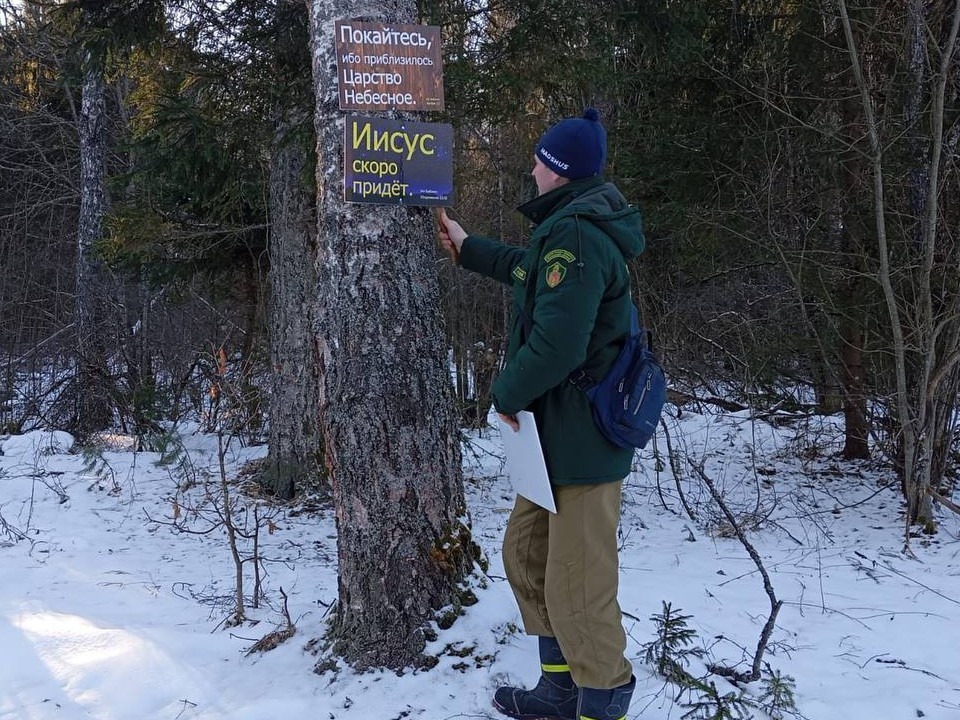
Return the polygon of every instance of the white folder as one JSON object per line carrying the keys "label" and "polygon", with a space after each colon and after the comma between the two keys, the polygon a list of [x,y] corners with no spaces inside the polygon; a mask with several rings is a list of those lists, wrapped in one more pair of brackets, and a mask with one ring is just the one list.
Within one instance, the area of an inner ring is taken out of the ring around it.
{"label": "white folder", "polygon": [[505,471],[516,493],[551,512],[556,514],[556,506],[540,443],[534,416],[530,411],[522,411],[516,415],[520,427],[519,431],[515,431],[501,419],[500,428],[505,457]]}

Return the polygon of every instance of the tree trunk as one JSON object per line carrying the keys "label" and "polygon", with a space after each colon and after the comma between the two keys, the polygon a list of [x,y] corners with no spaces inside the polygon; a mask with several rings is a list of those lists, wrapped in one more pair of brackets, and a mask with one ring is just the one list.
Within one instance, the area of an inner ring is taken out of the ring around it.
{"label": "tree trunk", "polygon": [[307,166],[304,148],[286,124],[279,124],[270,169],[270,291],[269,332],[272,375],[268,468],[263,479],[263,485],[280,498],[291,498],[298,491],[316,483],[319,477],[321,444],[319,417],[319,368],[315,341],[317,274],[313,259],[317,257],[316,242],[316,193],[305,184],[304,175]]}
{"label": "tree trunk", "polygon": [[[956,432],[960,419],[957,415],[957,399],[960,394],[960,367],[955,366],[953,370],[948,373],[943,381],[944,387],[939,393],[939,400],[933,409],[931,422],[933,430],[934,443],[932,447],[931,484],[932,489],[944,492],[942,486],[950,468],[951,450],[955,442]],[[960,342],[955,340],[953,348],[960,348]]]}
{"label": "tree trunk", "polygon": [[843,404],[845,423],[845,442],[843,450],[843,459],[870,459],[870,453],[868,445],[869,425],[867,421],[867,401],[864,383],[864,334],[857,324],[849,321],[843,329],[841,356],[844,383]]}
{"label": "tree trunk", "polygon": [[[904,105],[904,122],[907,135],[907,152],[911,166],[908,178],[912,226],[911,241],[911,257],[919,259],[924,253],[928,230],[925,226],[927,221],[926,205],[929,188],[929,129],[923,125],[924,102],[928,94],[929,74],[927,53],[928,9],[925,0],[910,0],[907,4],[905,41],[909,73],[909,80]],[[912,479],[904,478],[910,522],[932,523],[932,503],[926,492],[931,470],[932,445],[930,435],[921,430],[928,421],[927,414],[933,408],[920,399],[916,404],[917,447]],[[924,311],[931,307],[924,300],[925,293],[921,291],[919,299],[922,304],[917,315],[922,352],[907,365],[908,383],[921,392],[926,384],[926,357],[936,349],[927,345],[932,333],[933,314]]]}
{"label": "tree trunk", "polygon": [[76,389],[78,402],[76,432],[82,439],[111,425],[112,407],[108,392],[108,377],[103,322],[103,305],[107,300],[107,285],[104,267],[95,255],[95,243],[101,238],[103,221],[108,205],[105,182],[106,139],[105,134],[105,85],[102,68],[91,60],[84,76],[79,131],[81,171],[81,200],[78,225],[76,279],[77,381]]}
{"label": "tree trunk", "polygon": [[926,212],[929,171],[929,158],[928,153],[929,137],[923,124],[923,106],[927,94],[928,64],[926,34],[928,26],[928,9],[926,0],[909,0],[907,9],[906,44],[909,78],[904,106],[905,125],[907,132],[907,153],[914,163],[909,172],[910,209],[914,222],[911,241],[916,252],[922,251],[924,235],[923,222]]}
{"label": "tree trunk", "polygon": [[427,210],[400,206],[346,205],[343,200],[343,114],[338,110],[333,29],[335,19],[374,15],[381,21],[415,23],[415,5],[411,0],[370,5],[344,0],[312,0],[310,28],[316,101],[318,212],[318,347],[321,371],[321,410],[326,466],[331,478],[338,530],[339,602],[330,630],[333,651],[358,668],[379,666],[397,669],[422,664],[426,628],[442,607],[459,607],[458,586],[471,570],[478,553],[465,518],[459,443],[441,319],[432,221]]}
{"label": "tree trunk", "polygon": [[[122,332],[119,336],[120,351],[125,363],[126,397],[126,412],[120,414],[120,423],[126,433],[126,414],[133,421],[131,430],[137,439],[138,450],[151,448],[150,437],[160,434],[157,378],[153,360],[152,293],[145,279],[145,268],[141,263],[136,269],[125,273],[118,283],[118,297],[121,301],[123,322]],[[116,84],[116,103],[123,128],[132,128],[130,96],[134,83],[128,75],[121,75]],[[137,189],[133,174],[136,164],[136,147],[129,142],[125,158],[125,170],[129,177],[122,194],[125,203],[136,203]]]}
{"label": "tree trunk", "polygon": [[[918,316],[920,329],[923,366],[917,402],[918,469],[913,484],[907,484],[911,520],[923,523],[931,532],[935,529],[932,500],[929,491],[937,486],[941,478],[935,474],[944,463],[936,457],[938,448],[944,448],[947,441],[936,434],[946,430],[947,424],[939,421],[941,414],[951,415],[956,404],[956,390],[949,382],[960,356],[958,337],[960,333],[960,293],[955,289],[950,293],[944,292],[943,285],[956,286],[956,251],[952,250],[948,231],[941,232],[940,200],[945,184],[941,186],[941,173],[946,178],[951,167],[944,160],[947,85],[952,79],[952,65],[960,29],[960,4],[954,4],[952,11],[944,14],[942,27],[927,32],[939,43],[934,54],[940,58],[939,66],[930,67],[930,96],[929,111],[930,145],[924,215],[919,224],[922,230],[921,257],[918,282]],[[929,18],[925,15],[920,18],[929,28]]]}
{"label": "tree trunk", "polygon": [[[142,272],[138,271],[122,285],[124,329],[122,348],[126,369],[126,386],[128,411],[133,424],[131,430],[140,443],[150,435],[160,431],[157,412],[157,388],[150,343],[152,331],[151,323],[150,292],[142,277]],[[121,416],[121,423],[125,423],[125,418]]]}
{"label": "tree trunk", "polygon": [[[942,465],[935,458],[936,450],[946,442],[936,435],[947,427],[937,422],[940,412],[950,415],[957,396],[949,396],[949,379],[960,359],[960,347],[956,344],[960,327],[960,296],[955,289],[956,253],[941,253],[944,237],[940,231],[942,190],[941,173],[950,169],[943,161],[946,88],[960,31],[960,5],[955,4],[940,29],[933,28],[923,3],[911,3],[908,8],[913,14],[908,25],[911,65],[923,65],[922,57],[939,57],[939,67],[928,68],[930,81],[923,80],[922,66],[915,70],[913,80],[930,88],[913,88],[909,94],[905,117],[913,124],[910,98],[928,91],[930,100],[924,104],[929,142],[929,158],[914,158],[914,167],[925,166],[926,195],[922,205],[924,216],[916,221],[921,230],[916,254],[909,256],[907,268],[893,264],[901,259],[889,242],[884,171],[884,139],[880,133],[884,127],[873,110],[875,102],[863,68],[845,0],[837,0],[851,65],[861,101],[869,143],[879,260],[878,277],[889,312],[896,377],[895,401],[902,445],[903,488],[908,505],[905,540],[909,546],[910,524],[920,522],[932,531],[935,527],[929,490],[940,480],[932,474]],[[943,38],[935,52],[924,53],[913,46],[924,38]],[[951,409],[941,410],[941,403]],[[905,274],[909,282],[900,281]]]}

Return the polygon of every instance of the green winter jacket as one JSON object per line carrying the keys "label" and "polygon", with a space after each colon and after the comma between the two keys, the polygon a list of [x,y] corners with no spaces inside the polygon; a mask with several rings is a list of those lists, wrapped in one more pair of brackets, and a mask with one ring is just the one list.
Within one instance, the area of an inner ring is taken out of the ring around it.
{"label": "green winter jacket", "polygon": [[[526,248],[513,247],[491,238],[469,236],[461,246],[462,266],[514,286],[513,323],[504,365],[491,389],[496,410],[507,415],[530,409],[536,418],[549,477],[557,485],[600,483],[623,479],[630,471],[633,451],[612,445],[596,428],[586,395],[567,380],[570,373],[581,366],[595,378],[601,378],[615,358],[630,328],[630,279],[625,261],[639,254],[644,246],[641,216],[636,208],[629,205],[615,186],[595,177],[568,183],[517,208],[536,226]],[[524,330],[523,313],[533,324],[528,337]]]}

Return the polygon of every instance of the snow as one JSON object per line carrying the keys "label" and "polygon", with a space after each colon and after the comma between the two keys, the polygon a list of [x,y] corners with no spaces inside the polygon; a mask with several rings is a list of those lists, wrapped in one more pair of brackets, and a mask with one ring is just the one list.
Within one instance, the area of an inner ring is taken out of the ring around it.
{"label": "snow", "polygon": [[[237,627],[228,627],[234,568],[224,534],[211,526],[203,488],[218,487],[217,438],[183,426],[181,464],[162,464],[159,453],[135,452],[116,437],[98,459],[71,453],[72,439],[67,433],[40,431],[0,439],[0,717],[4,720],[253,720],[279,718],[394,720],[498,717],[489,704],[495,686],[504,682],[532,685],[538,673],[535,642],[518,632],[519,616],[503,574],[499,545],[514,495],[503,477],[499,438],[494,429],[471,435],[463,450],[473,531],[491,563],[476,603],[428,648],[440,661],[429,671],[355,673],[347,667],[317,675],[313,640],[322,636],[328,607],[337,596],[335,525],[328,507],[279,506],[273,509],[273,532],[262,531],[265,603]],[[649,449],[637,454],[636,469],[624,484],[620,599],[638,686],[628,718],[682,718],[690,695],[680,695],[645,662],[643,646],[654,638],[653,616],[665,601],[684,614],[712,660],[746,670],[771,607],[757,571],[692,468],[700,464],[748,526],[746,538],[757,548],[783,606],[765,658],[771,667],[796,679],[797,710],[811,720],[960,718],[960,518],[944,511],[938,535],[913,538],[910,553],[903,552],[902,502],[891,472],[878,462],[844,463],[838,457],[840,431],[837,419],[770,424],[743,413],[706,415],[687,412],[669,423],[682,477],[679,485],[698,522],[685,516],[670,465]],[[246,653],[257,640],[283,626],[281,587],[297,630],[293,638],[268,652]],[[232,441],[225,455],[230,476],[266,451]],[[233,497],[251,508],[258,501],[232,485]],[[690,672],[705,674],[704,660],[692,658]],[[734,687],[713,677],[722,695]]]}

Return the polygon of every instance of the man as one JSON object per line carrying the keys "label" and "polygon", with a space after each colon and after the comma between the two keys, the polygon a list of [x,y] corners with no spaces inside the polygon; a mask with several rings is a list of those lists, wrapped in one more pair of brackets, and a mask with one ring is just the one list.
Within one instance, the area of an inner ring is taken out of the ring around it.
{"label": "man", "polygon": [[521,720],[620,720],[625,717],[636,682],[624,653],[626,644],[617,597],[618,577],[617,537],[622,479],[630,472],[633,452],[611,444],[595,426],[587,397],[567,379],[579,367],[598,379],[603,376],[629,332],[631,315],[630,279],[625,261],[641,253],[644,243],[640,213],[601,175],[606,155],[606,134],[596,110],[588,107],[581,118],[566,118],[549,129],[537,143],[532,173],[539,195],[517,209],[535,225],[527,248],[511,247],[496,240],[467,234],[457,222],[440,213],[440,241],[462,266],[514,286],[514,320],[504,365],[492,388],[493,403],[500,417],[515,430],[519,429],[516,413],[527,408],[534,413],[557,508],[556,515],[518,496],[503,539],[503,557],[507,576],[518,603],[526,633],[538,636],[542,675],[534,690],[505,687],[497,689],[493,704],[502,713]]}

